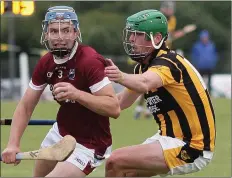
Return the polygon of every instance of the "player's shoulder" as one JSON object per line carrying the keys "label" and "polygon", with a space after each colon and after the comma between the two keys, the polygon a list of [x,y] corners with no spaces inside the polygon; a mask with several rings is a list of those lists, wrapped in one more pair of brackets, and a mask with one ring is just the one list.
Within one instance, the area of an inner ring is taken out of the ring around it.
{"label": "player's shoulder", "polygon": [[93,48],[91,46],[80,44],[78,48],[79,51],[78,52],[77,58],[81,58],[81,62],[85,64],[98,63],[99,61],[105,65],[106,65],[106,63],[103,56],[100,54]]}
{"label": "player's shoulder", "polygon": [[48,52],[42,56],[39,60],[39,63],[47,64],[48,62],[53,61],[53,56],[51,52]]}
{"label": "player's shoulder", "polygon": [[52,67],[54,63],[53,59],[53,55],[49,52],[45,54],[37,61],[37,63],[34,68],[33,71],[34,71],[33,74],[34,72],[33,76],[34,78],[38,78],[39,74],[38,76],[38,72],[40,74],[45,74],[49,69],[50,68]]}
{"label": "player's shoulder", "polygon": [[78,54],[84,57],[92,57],[100,55],[101,56],[93,47],[87,45],[81,44],[80,44],[78,48],[79,51]]}
{"label": "player's shoulder", "polygon": [[177,60],[178,62],[177,57],[177,53],[175,51],[168,49],[164,49],[166,50],[162,50],[160,54],[155,57],[154,57],[149,66],[149,67],[154,66],[166,66],[170,68],[171,68],[175,67]]}

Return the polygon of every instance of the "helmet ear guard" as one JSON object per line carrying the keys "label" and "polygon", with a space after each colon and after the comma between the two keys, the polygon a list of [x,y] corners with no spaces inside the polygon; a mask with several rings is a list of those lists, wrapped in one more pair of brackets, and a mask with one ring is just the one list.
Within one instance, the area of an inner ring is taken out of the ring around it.
{"label": "helmet ear guard", "polygon": [[167,40],[168,36],[168,34],[162,38],[162,39],[158,45],[155,44],[153,37],[153,32],[150,32],[150,37],[152,44],[155,49],[160,49],[163,44],[163,42]]}

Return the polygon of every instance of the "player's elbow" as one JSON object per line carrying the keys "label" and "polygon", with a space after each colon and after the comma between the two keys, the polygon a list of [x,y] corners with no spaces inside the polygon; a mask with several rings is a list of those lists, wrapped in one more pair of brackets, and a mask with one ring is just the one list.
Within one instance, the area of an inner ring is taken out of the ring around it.
{"label": "player's elbow", "polygon": [[142,93],[147,93],[149,88],[147,83],[148,83],[145,77],[141,77],[140,80],[139,85],[138,83],[136,92],[140,93],[144,94]]}
{"label": "player's elbow", "polygon": [[143,82],[137,87],[136,92],[139,93],[143,94],[148,92],[149,89],[147,84],[144,82]]}
{"label": "player's elbow", "polygon": [[113,116],[111,116],[115,119],[116,119],[120,116],[121,110],[119,104],[117,108],[116,106],[114,113],[113,111]]}
{"label": "player's elbow", "polygon": [[114,106],[111,111],[111,117],[115,119],[117,119],[120,115],[121,110],[118,100],[116,100],[114,104]]}
{"label": "player's elbow", "polygon": [[112,115],[112,118],[117,119],[120,115],[120,111],[116,112],[115,111]]}

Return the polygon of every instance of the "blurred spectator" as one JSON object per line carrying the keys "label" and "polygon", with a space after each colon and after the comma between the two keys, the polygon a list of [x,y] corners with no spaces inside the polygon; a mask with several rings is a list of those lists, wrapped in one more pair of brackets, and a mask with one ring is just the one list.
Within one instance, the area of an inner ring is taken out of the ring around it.
{"label": "blurred spectator", "polygon": [[191,53],[191,60],[193,65],[195,66],[202,76],[207,76],[208,80],[207,79],[209,93],[211,93],[211,76],[215,68],[218,61],[218,56],[215,45],[214,44],[210,39],[210,36],[208,31],[206,30],[202,30],[204,31],[201,31],[199,36],[199,40],[193,45]]}
{"label": "blurred spectator", "polygon": [[174,37],[175,33],[174,33],[176,29],[176,23],[177,23],[175,15],[174,16],[175,10],[175,2],[171,1],[162,1],[161,3],[160,10],[166,17],[168,21],[168,28],[169,36],[166,42],[166,43],[170,49],[172,46],[172,40]]}
{"label": "blurred spectator", "polygon": [[176,5],[174,1],[162,1],[161,3],[160,10],[166,17],[168,21],[168,30],[169,34],[168,38],[166,42],[167,46],[171,49],[171,48],[173,49],[172,43],[176,40],[195,30],[196,29],[196,25],[194,24],[187,24],[181,29],[176,30],[177,20],[175,14],[175,7]]}

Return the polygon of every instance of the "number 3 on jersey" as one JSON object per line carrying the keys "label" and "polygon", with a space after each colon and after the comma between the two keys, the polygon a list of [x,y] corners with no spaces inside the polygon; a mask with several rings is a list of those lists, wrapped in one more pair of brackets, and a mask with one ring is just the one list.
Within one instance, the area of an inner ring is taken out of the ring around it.
{"label": "number 3 on jersey", "polygon": [[63,71],[62,70],[58,70],[58,78],[62,78],[63,76]]}

